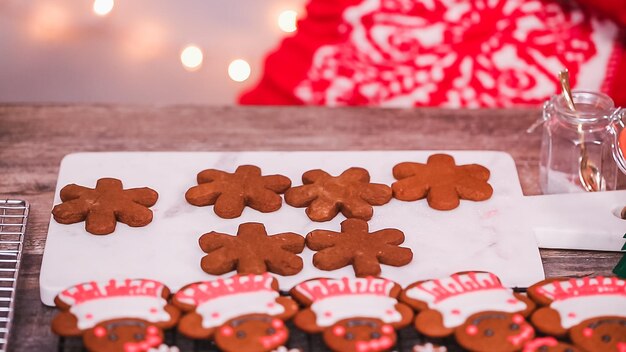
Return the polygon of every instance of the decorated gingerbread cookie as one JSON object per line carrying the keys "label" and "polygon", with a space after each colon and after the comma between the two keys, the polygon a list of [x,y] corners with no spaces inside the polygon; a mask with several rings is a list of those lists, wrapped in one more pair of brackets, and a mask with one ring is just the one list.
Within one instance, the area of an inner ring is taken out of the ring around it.
{"label": "decorated gingerbread cookie", "polygon": [[54,219],[60,224],[71,224],[85,221],[85,228],[87,232],[97,235],[104,235],[112,233],[115,229],[118,221],[133,227],[145,226],[151,222],[153,218],[152,212],[149,208],[157,202],[158,196],[157,192],[149,188],[143,188],[123,189],[122,181],[112,178],[102,178],[97,181],[95,189],[88,188],[74,184],[67,185],[61,189],[60,196],[62,203],[55,206],[52,211]]}
{"label": "decorated gingerbread cookie", "polygon": [[346,219],[341,224],[341,232],[336,232],[325,230],[315,230],[306,235],[306,244],[308,248],[317,252],[313,257],[313,265],[319,269],[329,271],[352,265],[357,277],[378,276],[381,272],[380,264],[396,266],[402,266],[411,262],[413,257],[412,249],[398,246],[404,242],[404,234],[398,229],[386,229],[370,232],[366,221],[358,219]]}
{"label": "decorated gingerbread cookie", "polygon": [[246,206],[264,213],[276,211],[282,206],[282,199],[280,194],[284,193],[291,185],[290,179],[282,175],[269,175],[263,176],[259,167],[251,165],[243,165],[238,167],[234,173],[213,169],[204,170],[197,175],[198,186],[191,187],[185,194],[186,199],[191,205],[202,206],[214,205],[214,212],[220,217],[229,219],[239,217]]}
{"label": "decorated gingerbread cookie", "polygon": [[296,315],[294,321],[295,325],[307,333],[316,333],[323,332],[323,339],[327,346],[334,351],[356,352],[365,351],[372,352],[389,350],[396,344],[396,334],[395,330],[409,325],[413,316],[411,309],[402,303],[398,302],[397,297],[401,290],[400,286],[392,281],[380,278],[367,277],[369,278],[315,279],[306,281],[295,286],[290,292],[292,296],[306,307]]}
{"label": "decorated gingerbread cookie", "polygon": [[61,336],[82,336],[87,350],[97,352],[126,352],[131,351],[142,352],[160,346],[163,341],[163,329],[169,329],[177,324],[181,312],[167,301],[170,293],[169,289],[159,282],[151,280],[128,280],[110,280],[106,282],[90,282],[73,286],[59,293],[55,299],[55,304],[61,311],[52,321],[52,331]]}
{"label": "decorated gingerbread cookie", "polygon": [[430,207],[439,210],[450,210],[456,208],[460,203],[460,199],[476,201],[483,201],[489,199],[494,191],[487,181],[490,176],[490,171],[483,166],[476,164],[461,165],[457,166],[453,157],[446,154],[436,154],[429,157],[426,164],[411,162],[401,163],[393,167],[393,175],[398,181],[392,184],[393,196],[401,201],[413,201],[426,198]]}
{"label": "decorated gingerbread cookie", "polygon": [[568,333],[574,344],[588,351],[597,351],[620,350],[617,348],[626,348],[626,280],[615,277],[603,277],[599,276],[580,278],[555,278],[544,280],[528,288],[528,295],[539,304],[543,306],[531,315],[531,321],[540,331],[553,336],[564,336]]}
{"label": "decorated gingerbread cookie", "polygon": [[526,343],[524,347],[523,352],[583,352],[574,346],[564,342],[558,340],[553,337],[542,337],[540,338],[536,338],[533,340]]}
{"label": "decorated gingerbread cookie", "polygon": [[524,317],[529,315],[535,307],[534,303],[525,296],[503,286],[495,274],[487,272],[462,272],[443,278],[416,282],[408,286],[401,294],[400,300],[410,305],[418,311],[415,321],[415,327],[421,333],[427,336],[436,338],[449,336],[472,316],[478,313],[487,312],[517,313]]}
{"label": "decorated gingerbread cookie", "polygon": [[302,179],[303,185],[289,189],[285,194],[285,202],[294,207],[306,207],[306,214],[311,220],[320,222],[332,220],[340,211],[347,218],[357,218],[368,221],[373,215],[373,205],[382,205],[387,203],[391,200],[392,194],[390,187],[383,184],[370,183],[370,176],[367,170],[356,167],[352,167],[335,177],[322,170],[310,170],[303,174]]}
{"label": "decorated gingerbread cookie", "polygon": [[305,238],[295,233],[284,233],[268,236],[263,224],[255,223],[244,223],[239,226],[236,236],[216,232],[212,232],[202,235],[199,241],[200,246],[207,255],[201,259],[201,267],[205,272],[215,275],[220,275],[235,270],[240,274],[261,274],[267,272],[271,272],[283,275],[295,275],[303,269],[303,260],[297,255],[303,251],[305,244]]}
{"label": "decorated gingerbread cookie", "polygon": [[176,293],[173,299],[174,304],[187,312],[180,322],[178,328],[183,335],[195,339],[202,339],[213,338],[220,349],[226,351],[270,351],[284,345],[288,338],[289,333],[283,321],[291,318],[298,310],[297,304],[291,298],[279,296],[278,289],[278,282],[268,274],[260,275],[238,275],[225,279],[193,283],[184,287]]}
{"label": "decorated gingerbread cookie", "polygon": [[483,352],[497,351],[508,352],[521,351],[525,344],[533,339],[535,335],[534,329],[520,313],[510,313],[491,311],[487,311],[474,314],[466,319],[465,323],[455,329],[455,338],[462,347],[470,351]]}

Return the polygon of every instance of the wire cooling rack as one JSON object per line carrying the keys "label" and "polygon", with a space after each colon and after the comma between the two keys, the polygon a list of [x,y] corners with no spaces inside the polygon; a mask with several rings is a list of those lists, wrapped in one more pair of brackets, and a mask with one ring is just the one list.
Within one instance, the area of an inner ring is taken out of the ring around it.
{"label": "wire cooling rack", "polygon": [[0,352],[6,351],[7,347],[13,314],[15,293],[22,251],[24,235],[26,227],[29,210],[29,206],[28,202],[20,200],[4,200],[0,199]]}

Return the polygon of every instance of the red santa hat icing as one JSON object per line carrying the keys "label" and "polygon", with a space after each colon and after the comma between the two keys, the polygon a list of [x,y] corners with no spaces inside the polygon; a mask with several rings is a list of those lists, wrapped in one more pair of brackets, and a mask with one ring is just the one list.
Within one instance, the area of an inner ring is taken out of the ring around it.
{"label": "red santa hat icing", "polygon": [[195,283],[188,286],[176,293],[175,298],[182,303],[196,306],[196,312],[202,316],[202,328],[208,328],[220,326],[230,319],[248,314],[258,314],[278,315],[285,311],[284,307],[275,300],[280,294],[272,288],[273,277],[266,273],[262,275],[250,275],[242,276],[236,275],[230,278]]}
{"label": "red santa hat icing", "polygon": [[390,293],[396,283],[392,281],[380,278],[367,277],[367,278],[318,279],[306,281],[297,285],[295,290],[313,302],[309,308],[316,314],[316,324],[321,327],[327,327],[343,319],[356,317],[377,318],[386,323],[400,322],[402,318],[401,314],[396,309],[397,299],[390,297]]}
{"label": "red santa hat icing", "polygon": [[412,287],[406,291],[406,297],[425,302],[430,309],[438,311],[443,317],[443,323],[446,328],[452,328],[462,325],[470,315],[480,312],[492,310],[511,313],[526,310],[527,304],[515,297],[512,290],[504,287],[496,275],[485,272],[471,272],[467,273],[455,274],[445,278],[424,281]]}
{"label": "red santa hat icing", "polygon": [[118,280],[112,279],[105,282],[98,282],[94,281],[73,286],[61,292],[58,297],[61,301],[70,306],[69,312],[76,316],[78,329],[85,330],[91,328],[100,322],[120,318],[133,318],[142,319],[152,323],[171,320],[170,316],[165,309],[167,302],[162,296],[165,286],[158,281],[142,279],[134,279]]}
{"label": "red santa hat icing", "polygon": [[621,279],[614,277],[599,277],[590,277],[560,281],[553,281],[538,287],[537,292],[552,300],[554,300],[549,306],[560,314],[562,328],[568,329],[587,319],[604,316],[626,316],[626,280]]}

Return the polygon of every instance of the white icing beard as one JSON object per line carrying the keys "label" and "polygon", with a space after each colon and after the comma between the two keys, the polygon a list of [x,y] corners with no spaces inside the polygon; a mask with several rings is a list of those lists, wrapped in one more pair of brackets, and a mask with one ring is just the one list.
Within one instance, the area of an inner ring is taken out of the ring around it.
{"label": "white icing beard", "polygon": [[375,295],[371,294],[359,294],[355,295],[332,296],[315,302],[311,305],[311,310],[316,314],[316,324],[321,327],[327,327],[343,319],[359,317],[368,318],[377,318],[386,323],[389,323],[401,321],[402,317],[400,313],[396,310],[395,305],[398,303],[396,299],[388,296]]}
{"label": "white icing beard", "polygon": [[100,322],[114,319],[125,318],[133,318],[142,319],[150,322],[169,321],[171,318],[164,308],[167,304],[166,300],[160,297],[146,296],[134,296],[132,297],[124,296],[98,299],[89,301],[71,307],[69,311],[77,317],[77,325],[79,329],[83,330],[91,328]]}
{"label": "white icing beard", "polygon": [[411,298],[427,302],[429,308],[437,311],[441,313],[443,317],[443,325],[447,328],[453,328],[461,325],[473,314],[480,312],[492,310],[511,313],[525,310],[527,307],[525,303],[514,296],[512,291],[504,288],[472,291],[447,298],[436,303],[431,299],[431,295],[415,287],[407,291],[407,296]]}
{"label": "white icing beard", "polygon": [[558,311],[561,319],[561,324],[563,328],[568,329],[587,319],[605,316],[621,316],[626,317],[626,296],[618,294],[613,295],[607,294],[602,295],[586,296],[577,297],[553,302],[550,307]]}
{"label": "white icing beard", "polygon": [[222,325],[227,321],[233,318],[249,314],[260,314],[277,315],[284,312],[284,307],[275,301],[279,294],[275,291],[266,290],[261,291],[238,293],[219,297],[210,300],[198,306],[196,312],[202,316],[202,324],[203,328],[209,328]]}

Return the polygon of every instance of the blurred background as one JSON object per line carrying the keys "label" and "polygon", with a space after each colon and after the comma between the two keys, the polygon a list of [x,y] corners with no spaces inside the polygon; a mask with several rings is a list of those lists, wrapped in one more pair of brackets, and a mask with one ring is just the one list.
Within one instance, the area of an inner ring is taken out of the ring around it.
{"label": "blurred background", "polygon": [[178,1],[154,0],[0,0],[0,102],[92,102],[158,104],[234,104],[238,92],[254,84],[261,74],[264,55],[279,44],[281,39],[293,35],[297,16],[303,16],[305,0],[186,0]]}

